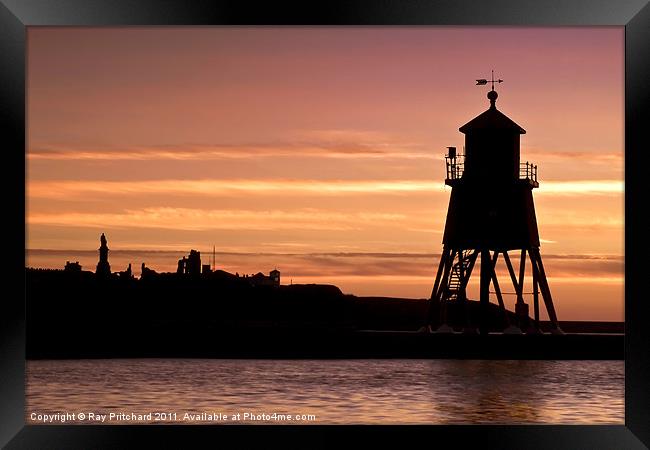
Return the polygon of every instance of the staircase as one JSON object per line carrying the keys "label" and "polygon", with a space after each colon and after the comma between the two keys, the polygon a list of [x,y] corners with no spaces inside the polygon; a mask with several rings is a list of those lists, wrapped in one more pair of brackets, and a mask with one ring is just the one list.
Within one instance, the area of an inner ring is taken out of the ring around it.
{"label": "staircase", "polygon": [[461,274],[466,278],[468,274],[467,274],[471,261],[472,250],[464,250],[461,255],[461,258],[455,262],[450,273],[449,280],[447,284],[446,291],[442,298],[448,301],[453,301],[457,300],[461,290]]}

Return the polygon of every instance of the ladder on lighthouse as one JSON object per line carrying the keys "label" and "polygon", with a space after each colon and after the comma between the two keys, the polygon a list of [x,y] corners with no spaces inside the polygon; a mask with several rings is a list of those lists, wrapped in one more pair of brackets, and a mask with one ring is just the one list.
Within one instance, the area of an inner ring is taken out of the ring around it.
{"label": "ladder on lighthouse", "polygon": [[472,250],[464,250],[458,254],[460,254],[458,260],[453,265],[443,295],[443,301],[453,301],[458,300],[460,294],[466,288],[466,284],[476,259],[476,252]]}

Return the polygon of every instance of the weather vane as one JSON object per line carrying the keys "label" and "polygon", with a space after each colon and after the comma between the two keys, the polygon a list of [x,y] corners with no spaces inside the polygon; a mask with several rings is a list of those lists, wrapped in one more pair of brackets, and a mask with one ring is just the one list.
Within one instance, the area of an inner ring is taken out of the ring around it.
{"label": "weather vane", "polygon": [[492,75],[491,80],[483,79],[479,79],[475,80],[477,81],[476,85],[485,85],[489,82],[487,81],[491,81],[492,89],[493,92],[494,90],[494,83],[501,83],[504,81],[501,79],[494,80],[494,72],[492,69]]}

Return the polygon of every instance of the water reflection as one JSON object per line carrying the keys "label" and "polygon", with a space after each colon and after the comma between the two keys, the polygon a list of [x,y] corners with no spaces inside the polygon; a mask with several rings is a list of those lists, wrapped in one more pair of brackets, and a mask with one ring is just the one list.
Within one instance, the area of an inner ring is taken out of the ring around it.
{"label": "water reflection", "polygon": [[[513,361],[457,360],[258,360],[143,359],[139,360],[101,360],[29,361],[27,365],[26,418],[29,424],[31,412],[44,413],[79,412],[145,414],[152,412],[175,412],[177,423],[215,423],[208,420],[183,422],[183,414],[218,413],[243,415],[235,423],[288,423],[279,420],[258,421],[244,420],[243,414],[308,414],[316,416],[312,423],[398,424],[503,423],[622,424],[624,417],[624,361]],[[166,422],[144,419],[148,423]]]}

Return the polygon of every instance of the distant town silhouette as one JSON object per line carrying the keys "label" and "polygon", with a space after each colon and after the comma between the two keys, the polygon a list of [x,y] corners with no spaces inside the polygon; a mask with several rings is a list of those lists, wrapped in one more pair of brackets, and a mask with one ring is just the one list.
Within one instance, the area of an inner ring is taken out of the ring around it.
{"label": "distant town silhouette", "polygon": [[[251,275],[245,274],[240,277],[239,273],[233,274],[223,270],[218,270],[210,264],[202,264],[200,252],[191,248],[188,256],[184,256],[178,260],[177,271],[173,273],[166,272],[160,273],[142,263],[140,279],[149,281],[165,279],[170,280],[177,280],[185,278],[211,280],[228,280],[235,282],[240,279],[252,286],[280,286],[280,272],[276,269],[271,270],[268,276],[260,272]],[[112,273],[108,257],[109,250],[106,237],[103,232],[100,237],[99,258],[94,276],[97,280],[135,280],[131,264],[123,271]],[[78,261],[72,262],[68,260],[62,270],[67,273],[84,273],[84,277],[91,277],[92,271],[82,271],[82,267]]]}
{"label": "distant town silhouette", "polygon": [[[130,264],[124,271],[111,272],[107,236],[101,234],[96,271],[85,271],[77,261],[67,261],[62,269],[26,268],[27,304],[27,356],[33,358],[177,356],[260,357],[329,357],[414,356],[464,357],[491,356],[484,346],[468,345],[465,339],[482,338],[461,332],[469,325],[478,326],[482,312],[478,302],[468,300],[465,304],[449,304],[446,320],[454,334],[432,334],[423,329],[429,315],[429,303],[423,300],[385,297],[359,297],[344,293],[336,286],[320,284],[280,284],[280,270],[248,275],[233,274],[201,263],[201,253],[195,249],[178,261],[177,271],[159,273],[143,264],[140,278],[135,278]],[[616,355],[616,346],[611,340],[596,346],[581,341],[572,346],[565,343],[561,347],[566,354],[584,356],[587,351],[594,358]],[[489,304],[489,330],[500,334],[508,323],[517,323],[518,315],[508,310],[506,318],[498,305]],[[622,323],[578,323],[564,322],[563,327],[569,331],[622,333]],[[522,343],[502,348],[505,354],[497,352],[494,357],[512,357],[512,352],[534,357],[537,345],[538,358],[547,355],[548,345]],[[453,339],[442,346],[416,337],[431,339]],[[536,335],[502,336],[508,338],[532,338]],[[549,331],[553,325],[545,322],[541,325]]]}

